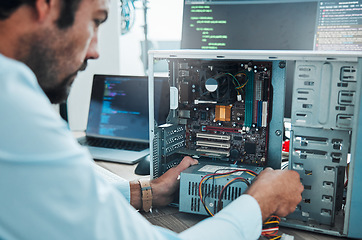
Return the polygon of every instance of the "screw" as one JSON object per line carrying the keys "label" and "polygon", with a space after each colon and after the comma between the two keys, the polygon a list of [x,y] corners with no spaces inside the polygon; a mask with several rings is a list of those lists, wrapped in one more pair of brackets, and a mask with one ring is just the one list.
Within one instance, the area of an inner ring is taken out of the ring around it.
{"label": "screw", "polygon": [[286,67],[286,62],[285,61],[281,61],[280,63],[279,61],[279,67],[283,69],[284,68]]}

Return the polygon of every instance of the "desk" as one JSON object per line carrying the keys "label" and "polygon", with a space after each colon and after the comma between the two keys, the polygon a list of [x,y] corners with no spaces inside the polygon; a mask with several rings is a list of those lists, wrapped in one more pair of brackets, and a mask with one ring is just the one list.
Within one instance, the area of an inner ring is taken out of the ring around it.
{"label": "desk", "polygon": [[[181,232],[186,229],[196,224],[200,221],[206,218],[206,216],[184,213],[179,212],[177,208],[173,207],[165,207],[163,208],[154,209],[152,213],[141,213],[145,218],[153,224],[159,226],[164,227],[176,232]],[[334,240],[349,239],[345,238],[337,237],[305,231],[293,229],[292,228],[280,227],[279,235],[283,233],[294,236],[294,240]],[[137,165],[129,165],[109,162],[97,161],[97,164],[124,178],[128,180],[134,180],[142,176],[136,175],[134,171]],[[261,240],[265,238],[260,238]]]}

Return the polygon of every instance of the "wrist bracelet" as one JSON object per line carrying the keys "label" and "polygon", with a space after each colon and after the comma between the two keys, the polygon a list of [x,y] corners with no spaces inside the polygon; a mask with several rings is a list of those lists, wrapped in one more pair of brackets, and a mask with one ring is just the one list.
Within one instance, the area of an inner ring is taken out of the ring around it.
{"label": "wrist bracelet", "polygon": [[150,184],[150,180],[148,179],[142,178],[138,180],[139,183],[141,188],[141,192],[142,206],[143,211],[148,212],[149,212],[152,206],[152,190]]}

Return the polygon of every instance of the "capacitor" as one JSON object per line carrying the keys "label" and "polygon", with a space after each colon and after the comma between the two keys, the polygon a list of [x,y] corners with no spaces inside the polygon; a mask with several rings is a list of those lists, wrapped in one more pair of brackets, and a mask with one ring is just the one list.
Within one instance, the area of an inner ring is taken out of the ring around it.
{"label": "capacitor", "polygon": [[230,157],[232,160],[236,160],[240,158],[240,154],[239,150],[235,149],[232,149],[230,152]]}

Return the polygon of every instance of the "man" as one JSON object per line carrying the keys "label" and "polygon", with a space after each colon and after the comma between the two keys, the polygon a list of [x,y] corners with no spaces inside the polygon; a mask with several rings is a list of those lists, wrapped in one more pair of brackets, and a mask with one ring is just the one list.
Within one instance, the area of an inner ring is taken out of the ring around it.
{"label": "man", "polygon": [[[129,204],[138,209],[143,209],[139,182],[121,183],[116,186],[111,185],[96,173],[89,153],[78,145],[66,125],[53,110],[50,103],[57,103],[65,100],[78,71],[85,69],[87,60],[98,58],[97,43],[98,26],[107,19],[109,0],[12,0],[0,2],[0,110],[1,114],[0,135],[0,239],[201,239],[256,239],[261,234],[261,222],[273,213],[283,217],[293,211],[301,199],[302,186],[297,173],[293,171],[276,171],[268,169],[262,172],[246,194],[237,199],[214,217],[206,220],[180,234],[175,233],[152,225],[139,215]],[[152,182],[153,206],[163,206],[168,204],[177,188],[177,178],[182,170],[198,162],[186,156],[179,165]]]}

